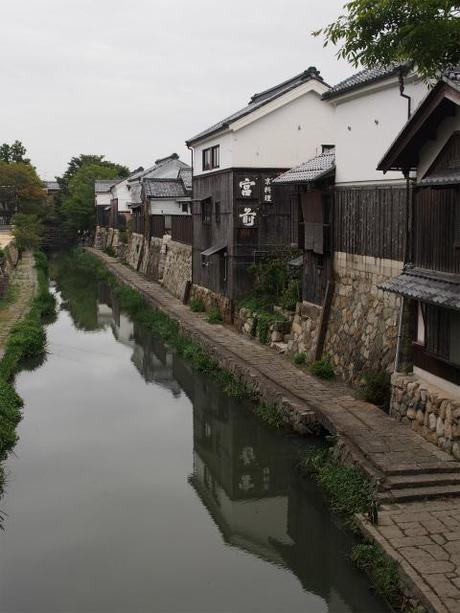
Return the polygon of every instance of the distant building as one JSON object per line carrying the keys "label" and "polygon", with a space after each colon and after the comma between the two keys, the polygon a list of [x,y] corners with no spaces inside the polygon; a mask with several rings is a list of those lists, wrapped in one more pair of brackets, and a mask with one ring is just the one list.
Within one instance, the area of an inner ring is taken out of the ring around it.
{"label": "distant building", "polygon": [[107,226],[109,223],[111,208],[111,201],[112,197],[110,189],[113,185],[121,179],[116,178],[114,179],[99,179],[95,181],[95,199],[96,211],[97,225],[102,226]]}

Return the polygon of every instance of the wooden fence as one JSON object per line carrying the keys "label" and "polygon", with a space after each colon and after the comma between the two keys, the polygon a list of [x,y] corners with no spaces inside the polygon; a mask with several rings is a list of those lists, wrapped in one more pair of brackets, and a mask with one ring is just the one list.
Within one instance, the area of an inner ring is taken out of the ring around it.
{"label": "wooden fence", "polygon": [[192,231],[192,215],[176,215],[172,217],[171,234],[172,240],[186,244],[191,245],[193,232]]}
{"label": "wooden fence", "polygon": [[162,215],[149,215],[149,237],[155,237],[162,238],[165,233],[165,217]]}

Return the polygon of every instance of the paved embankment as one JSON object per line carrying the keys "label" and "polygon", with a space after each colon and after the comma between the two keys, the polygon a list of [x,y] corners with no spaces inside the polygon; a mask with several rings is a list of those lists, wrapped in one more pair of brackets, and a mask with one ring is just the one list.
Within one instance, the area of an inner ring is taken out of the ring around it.
{"label": "paved embankment", "polygon": [[[444,496],[460,494],[460,463],[372,405],[356,400],[342,386],[324,383],[302,371],[274,351],[238,333],[231,327],[208,324],[203,315],[192,312],[157,284],[149,282],[136,272],[100,251],[88,249],[93,255],[97,256],[120,281],[138,290],[150,304],[180,322],[183,332],[199,342],[224,366],[237,374],[265,397],[277,402],[292,423],[311,424],[315,418],[331,433],[337,434],[355,462],[379,480],[383,505],[380,511],[378,526],[372,526],[365,517],[360,519],[364,529],[399,564],[410,591],[429,611],[447,613],[460,612],[460,499],[443,500]],[[436,501],[408,502],[433,497]]]}
{"label": "paved embankment", "polygon": [[34,258],[32,253],[24,253],[11,277],[7,296],[11,296],[10,300],[6,299],[0,300],[0,360],[3,355],[5,343],[13,327],[30,309],[38,287]]}

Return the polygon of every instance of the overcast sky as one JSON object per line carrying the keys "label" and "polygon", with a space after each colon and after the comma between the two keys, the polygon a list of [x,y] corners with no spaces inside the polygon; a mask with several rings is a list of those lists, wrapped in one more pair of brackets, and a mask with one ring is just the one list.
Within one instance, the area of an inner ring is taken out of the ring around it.
{"label": "overcast sky", "polygon": [[310,31],[328,23],[338,15],[345,0],[130,0],[3,0],[1,9],[0,66],[2,92],[0,143],[19,139],[24,143],[41,177],[51,179],[63,171],[70,157],[83,153],[98,153],[132,168],[151,165],[154,160],[176,151],[188,162],[190,157],[183,141],[246,104],[252,94],[293,76],[311,65],[316,65],[326,80],[332,84],[351,74],[353,69],[335,58],[333,49],[323,48],[320,40],[312,37]]}

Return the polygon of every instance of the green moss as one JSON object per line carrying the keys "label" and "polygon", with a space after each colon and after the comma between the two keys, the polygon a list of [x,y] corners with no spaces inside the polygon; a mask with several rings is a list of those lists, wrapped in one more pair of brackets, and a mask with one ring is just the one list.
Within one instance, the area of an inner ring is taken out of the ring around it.
{"label": "green moss", "polygon": [[331,364],[326,358],[322,360],[314,361],[309,367],[310,373],[319,378],[326,380],[330,380],[334,378],[335,374],[333,368]]}

